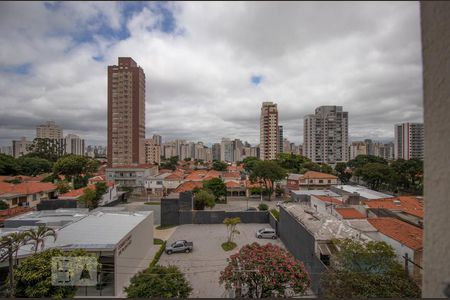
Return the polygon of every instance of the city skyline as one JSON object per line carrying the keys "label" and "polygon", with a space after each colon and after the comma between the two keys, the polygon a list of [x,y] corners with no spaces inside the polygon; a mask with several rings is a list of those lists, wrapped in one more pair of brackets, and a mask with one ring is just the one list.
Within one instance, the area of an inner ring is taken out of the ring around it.
{"label": "city skyline", "polygon": [[[6,3],[1,4],[1,31],[5,52],[0,58],[0,103],[3,108],[0,114],[0,145],[7,145],[23,136],[31,139],[36,125],[48,120],[55,120],[66,132],[81,135],[88,144],[106,145],[107,103],[105,73],[108,65],[114,64],[119,56],[132,56],[146,72],[146,138],[158,133],[167,141],[180,138],[192,141],[203,141],[207,146],[220,141],[222,137],[237,138],[255,145],[259,143],[259,109],[262,102],[272,101],[278,104],[280,120],[286,138],[297,144],[303,141],[303,118],[317,107],[323,105],[342,105],[349,113],[349,141],[372,138],[381,141],[394,140],[394,124],[405,122],[422,122],[421,67],[418,3],[396,3],[392,4],[368,3],[336,4],[288,3],[283,5],[242,3],[233,5],[178,3],[89,3],[82,7],[74,3]],[[219,14],[233,21],[224,28],[216,21]],[[332,29],[323,27],[321,21],[333,17],[336,24]],[[35,26],[21,28],[23,20]],[[91,27],[76,26],[77,20]]]}

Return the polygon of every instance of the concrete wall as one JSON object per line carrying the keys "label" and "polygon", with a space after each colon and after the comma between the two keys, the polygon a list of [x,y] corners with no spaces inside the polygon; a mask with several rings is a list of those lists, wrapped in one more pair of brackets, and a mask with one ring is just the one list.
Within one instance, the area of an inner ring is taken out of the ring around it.
{"label": "concrete wall", "polygon": [[120,245],[115,250],[115,296],[123,296],[123,288],[129,285],[129,281],[134,274],[148,267],[149,264],[153,258],[154,251],[152,251],[153,246],[153,213],[151,213],[117,244],[119,245],[123,242],[125,246],[129,237],[129,244],[120,254]]}
{"label": "concrete wall", "polygon": [[36,207],[38,211],[43,210],[54,210],[60,208],[77,208],[77,203],[79,202],[75,199],[51,199],[49,200],[42,200]]}
{"label": "concrete wall", "polygon": [[276,230],[277,235],[279,235],[278,232],[278,222],[276,218],[269,212],[269,224],[270,224],[272,228]]}
{"label": "concrete wall", "polygon": [[311,233],[309,232],[295,219],[282,207],[280,209],[280,219],[278,225],[278,233],[280,238],[288,250],[298,259],[303,262],[311,278],[311,288],[313,292],[319,296],[321,295],[320,282],[321,274],[326,270],[326,266],[320,261],[315,254],[315,239]]}
{"label": "concrete wall", "polygon": [[166,199],[161,199],[161,226],[175,225],[179,225],[179,199],[175,198],[164,198]]}
{"label": "concrete wall", "polygon": [[424,169],[425,229],[424,236],[424,262],[423,297],[450,297],[450,233],[448,229],[449,221],[448,214],[450,210],[450,169],[449,165],[450,157],[450,53],[450,6],[449,2],[427,1],[421,1],[421,18],[423,69],[425,150]]}

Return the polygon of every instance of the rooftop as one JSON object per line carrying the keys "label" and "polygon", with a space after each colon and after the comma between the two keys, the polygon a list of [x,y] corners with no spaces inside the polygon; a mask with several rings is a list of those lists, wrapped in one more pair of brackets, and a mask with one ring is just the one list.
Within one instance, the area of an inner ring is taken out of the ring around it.
{"label": "rooftop", "polygon": [[337,179],[337,177],[333,175],[327,173],[323,173],[314,171],[307,171],[307,172],[303,174],[302,178],[305,179]]}
{"label": "rooftop", "polygon": [[201,188],[203,187],[203,183],[200,181],[187,181],[183,183],[182,183],[176,188],[175,193],[178,193],[187,191],[191,191],[195,189],[196,188]]}
{"label": "rooftop", "polygon": [[4,182],[0,182],[0,196],[5,198],[12,197],[19,195],[27,195],[34,194],[42,192],[47,192],[52,191],[56,189],[56,185],[52,183],[40,182],[35,182],[29,181],[31,182],[25,182],[17,184],[12,184]]}
{"label": "rooftop", "polygon": [[329,190],[292,190],[291,193],[293,193],[296,195],[320,195],[334,197],[340,197],[340,195]]}
{"label": "rooftop", "polygon": [[413,225],[404,222],[394,218],[371,218],[367,220],[378,230],[378,231],[387,236],[414,250],[419,250],[423,248],[423,230]]}
{"label": "rooftop", "polygon": [[112,167],[107,168],[107,170],[125,169],[149,169],[155,167],[156,167],[156,165],[148,164],[137,164],[135,165],[120,165]]}
{"label": "rooftop", "polygon": [[365,201],[364,204],[371,208],[382,208],[391,210],[396,211],[401,211],[405,213],[413,215],[418,217],[423,218],[424,214],[423,203],[417,197],[411,196],[399,196],[397,197],[392,197],[383,199],[371,200]]}
{"label": "rooftop", "polygon": [[355,185],[357,186],[349,185],[337,185],[333,187],[349,193],[357,193],[362,197],[366,199],[379,199],[393,197],[390,195],[386,194],[369,189],[363,186],[361,186]]}
{"label": "rooftop", "polygon": [[335,210],[338,214],[342,216],[343,219],[364,219],[365,217],[364,215],[354,208],[335,208]]}
{"label": "rooftop", "polygon": [[336,198],[328,196],[318,195],[314,195],[312,196],[324,202],[335,204],[342,204],[342,201]]}

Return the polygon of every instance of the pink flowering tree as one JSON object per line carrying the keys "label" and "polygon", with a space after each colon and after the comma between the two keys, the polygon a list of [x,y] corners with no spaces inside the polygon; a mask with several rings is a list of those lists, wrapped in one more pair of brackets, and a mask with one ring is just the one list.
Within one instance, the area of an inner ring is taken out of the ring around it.
{"label": "pink flowering tree", "polygon": [[276,245],[271,244],[261,245],[256,243],[243,246],[238,253],[231,255],[228,266],[220,273],[220,283],[225,285],[226,288],[235,290],[237,297],[261,298],[274,297],[285,297],[289,292],[298,295],[304,295],[310,284],[310,278],[304,267],[303,263],[298,260],[285,250]]}

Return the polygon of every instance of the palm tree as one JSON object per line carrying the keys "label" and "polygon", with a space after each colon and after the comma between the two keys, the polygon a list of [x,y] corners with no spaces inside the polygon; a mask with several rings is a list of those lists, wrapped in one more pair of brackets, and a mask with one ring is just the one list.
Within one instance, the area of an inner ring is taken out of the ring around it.
{"label": "palm tree", "polygon": [[43,250],[45,245],[45,238],[48,237],[53,237],[55,242],[56,241],[56,237],[57,235],[54,229],[45,226],[45,225],[41,225],[37,228],[34,228],[29,230],[26,232],[27,236],[32,243],[34,243],[34,250],[36,254],[39,246],[40,244],[41,246],[41,250]]}

